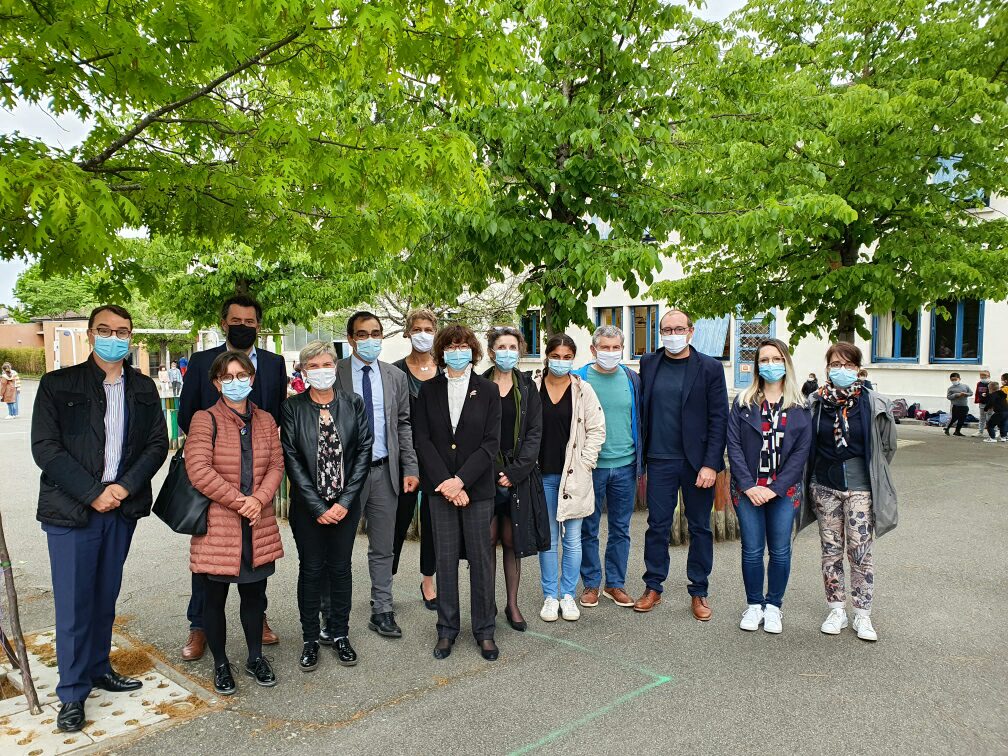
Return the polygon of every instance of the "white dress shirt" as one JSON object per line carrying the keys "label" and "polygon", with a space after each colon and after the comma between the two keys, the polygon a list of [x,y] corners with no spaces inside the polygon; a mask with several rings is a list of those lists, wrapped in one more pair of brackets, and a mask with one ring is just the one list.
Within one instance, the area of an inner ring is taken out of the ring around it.
{"label": "white dress shirt", "polygon": [[107,484],[115,481],[119,474],[125,440],[126,417],[124,376],[121,372],[119,378],[112,382],[104,381],[103,386],[106,395],[105,432],[104,468],[102,482]]}
{"label": "white dress shirt", "polygon": [[453,432],[456,430],[467,395],[469,386],[472,369],[471,363],[462,375],[456,378],[446,374],[448,382],[448,399],[450,416]]}

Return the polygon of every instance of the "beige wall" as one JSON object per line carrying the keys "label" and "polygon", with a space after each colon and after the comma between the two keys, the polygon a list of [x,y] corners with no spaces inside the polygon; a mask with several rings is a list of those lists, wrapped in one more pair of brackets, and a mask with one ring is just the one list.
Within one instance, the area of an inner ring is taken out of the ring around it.
{"label": "beige wall", "polygon": [[33,323],[25,324],[12,323],[0,325],[0,348],[39,348],[44,346],[43,332],[40,324]]}

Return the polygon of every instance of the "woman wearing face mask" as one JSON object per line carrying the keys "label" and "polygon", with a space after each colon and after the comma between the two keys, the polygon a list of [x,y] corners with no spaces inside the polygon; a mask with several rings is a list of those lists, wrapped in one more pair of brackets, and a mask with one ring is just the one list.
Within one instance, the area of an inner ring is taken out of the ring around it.
{"label": "woman wearing face mask", "polygon": [[[605,438],[605,416],[596,394],[588,382],[571,371],[576,353],[576,344],[567,334],[559,334],[550,338],[546,346],[546,371],[544,379],[537,382],[542,404],[543,434],[539,457],[550,523],[550,548],[539,555],[544,603],[539,616],[545,621],[555,621],[560,616],[569,621],[576,621],[580,615],[574,596],[581,569],[581,545],[582,519],[592,514],[595,508],[593,472]],[[563,545],[563,557],[559,559],[561,540]]]}
{"label": "woman wearing face mask", "polygon": [[267,578],[274,573],[274,561],[284,555],[272,501],[282,479],[284,464],[276,424],[271,415],[248,401],[256,371],[250,358],[243,353],[230,351],[216,357],[208,374],[222,397],[212,408],[194,413],[186,444],[185,464],[192,485],[210,499],[206,535],[192,537],[190,561],[191,572],[202,577],[206,594],[203,620],[207,641],[214,658],[214,687],[220,695],[231,695],[237,691],[226,649],[225,608],[230,583],[237,583],[240,600],[240,617],[249,653],[244,669],[260,686],[271,687],[277,683],[270,663],[262,656],[262,620],[265,607]]}
{"label": "woman wearing face mask", "polygon": [[299,555],[297,598],[303,636],[303,648],[298,666],[306,673],[317,668],[319,654],[321,590],[323,571],[327,571],[330,609],[326,629],[339,665],[356,666],[357,656],[348,638],[352,590],[351,557],[362,506],[360,495],[370,469],[372,438],[364,401],[354,393],[333,390],[336,379],[336,353],[331,343],[312,341],[300,352],[300,360],[309,390],[286,400],[281,408],[281,441],[291,488],[289,520]]}
{"label": "woman wearing face mask", "polygon": [[[748,604],[740,623],[741,630],[756,631],[762,622],[766,633],[782,632],[782,603],[790,572],[792,531],[804,484],[803,477],[811,440],[811,422],[798,387],[790,355],[785,344],[777,339],[766,339],[759,344],[753,366],[756,379],[735,401],[730,412],[727,435],[727,451],[731,469],[731,492],[741,530],[742,570]],[[769,566],[764,570],[764,551],[769,551]],[[764,593],[764,573],[767,581]]]}
{"label": "woman wearing face mask", "polygon": [[[890,402],[856,380],[862,357],[860,349],[851,343],[838,342],[826,352],[827,382],[808,399],[812,422],[812,444],[808,467],[810,479],[809,498],[820,529],[822,552],[822,570],[828,607],[827,616],[821,627],[823,633],[837,636],[848,624],[843,561],[845,548],[851,572],[851,599],[854,610],[853,628],[861,640],[876,641],[877,635],[870,618],[874,584],[873,547],[875,537],[885,534],[897,525],[897,497],[888,466],[897,448],[896,429]],[[802,528],[811,518],[806,516],[798,524]]]}
{"label": "woman wearing face mask", "polygon": [[448,658],[460,629],[458,579],[459,559],[463,537],[470,568],[472,629],[483,659],[495,661],[500,653],[494,641],[495,621],[493,569],[494,555],[489,539],[496,490],[495,463],[499,451],[501,424],[501,402],[496,385],[474,373],[472,366],[482,358],[480,345],[472,331],[461,324],[450,324],[438,333],[433,348],[435,361],[447,371],[422,384],[413,419],[415,446],[419,461],[422,491],[430,500],[437,564],[438,615],[438,640],[433,653],[436,659]]}
{"label": "woman wearing face mask", "polygon": [[505,615],[511,627],[521,633],[528,628],[517,604],[521,559],[549,548],[549,527],[541,477],[537,468],[542,432],[542,408],[538,390],[529,377],[515,369],[526,345],[520,331],[512,326],[493,328],[488,334],[488,352],[495,365],[483,376],[495,382],[500,396],[501,418],[500,451],[497,457],[495,469],[497,487],[494,516],[491,527],[491,544],[495,554],[497,542],[502,543],[507,600]]}
{"label": "woman wearing face mask", "polygon": [[[418,490],[411,493],[402,492],[399,496],[394,545],[393,575],[397,573],[403,545],[419,505],[421,596],[426,608],[433,611],[437,610],[437,596],[434,580],[436,567],[429,501],[428,497]],[[437,319],[432,311],[424,309],[410,311],[406,318],[404,336],[411,342],[411,353],[393,364],[406,373],[410,396],[411,417],[416,415],[416,401],[423,383],[440,374],[442,370],[433,359],[432,352],[437,326]]]}

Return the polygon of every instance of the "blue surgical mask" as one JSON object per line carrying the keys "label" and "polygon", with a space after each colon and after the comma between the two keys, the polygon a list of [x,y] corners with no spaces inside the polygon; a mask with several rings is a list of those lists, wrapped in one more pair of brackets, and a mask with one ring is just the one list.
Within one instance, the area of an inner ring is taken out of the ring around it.
{"label": "blue surgical mask", "polygon": [[838,388],[849,388],[857,379],[857,374],[856,370],[847,368],[831,368],[829,371],[829,378],[831,383]]}
{"label": "blue surgical mask", "polygon": [[103,336],[96,336],[94,350],[98,357],[107,362],[116,362],[124,359],[129,352],[130,346],[130,339],[121,339],[115,336],[101,337]]}
{"label": "blue surgical mask", "polygon": [[563,360],[551,358],[548,361],[549,371],[556,376],[563,376],[568,374],[571,372],[573,365],[573,360]]}
{"label": "blue surgical mask", "polygon": [[364,361],[369,363],[375,361],[379,356],[382,350],[382,339],[378,338],[370,338],[356,341],[356,350],[359,357]]}
{"label": "blue surgical mask", "polygon": [[503,372],[509,372],[516,366],[519,360],[519,356],[517,351],[500,349],[495,351],[495,363],[498,369]]}
{"label": "blue surgical mask", "polygon": [[445,351],[444,355],[444,359],[447,366],[456,371],[463,371],[472,361],[472,350],[469,348],[460,349]]}
{"label": "blue surgical mask", "polygon": [[225,398],[233,402],[241,402],[247,398],[251,391],[251,377],[244,379],[233,379],[231,382],[222,384],[222,393]]}
{"label": "blue surgical mask", "polygon": [[766,381],[772,383],[778,382],[786,375],[786,368],[784,364],[768,363],[766,364],[759,364],[759,375]]}

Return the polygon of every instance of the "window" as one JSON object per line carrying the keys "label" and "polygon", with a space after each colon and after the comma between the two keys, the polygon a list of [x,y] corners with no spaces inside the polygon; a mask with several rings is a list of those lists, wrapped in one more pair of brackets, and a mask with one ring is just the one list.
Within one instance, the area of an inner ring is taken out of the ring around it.
{"label": "window", "polygon": [[608,325],[614,325],[622,330],[623,326],[623,307],[603,307],[601,308],[596,308],[596,316],[595,320],[597,326]]}
{"label": "window", "polygon": [[938,158],[938,168],[931,178],[932,183],[936,185],[948,184],[948,188],[945,192],[953,202],[966,204],[972,207],[979,205],[990,208],[990,193],[984,189],[975,189],[972,193],[963,191],[955,186],[969,182],[969,171],[958,167],[963,156],[957,155],[950,158]]}
{"label": "window", "polygon": [[530,310],[521,318],[521,331],[527,346],[528,352],[527,356],[534,357],[541,356],[542,347],[540,329],[540,321],[541,315],[539,310]]}
{"label": "window", "polygon": [[697,351],[723,361],[729,361],[731,356],[729,331],[730,321],[729,315],[716,318],[706,318],[696,321],[694,334],[691,344]]}
{"label": "window", "polygon": [[982,357],[983,314],[983,302],[975,300],[941,301],[937,303],[949,312],[950,317],[946,320],[933,311],[931,315],[931,348],[930,359],[932,363],[954,362],[981,363]]}
{"label": "window", "polygon": [[633,323],[633,329],[631,343],[633,359],[639,359],[644,354],[656,347],[658,342],[658,305],[631,306],[631,315]]}
{"label": "window", "polygon": [[920,312],[916,311],[905,315],[909,320],[909,326],[903,326],[892,312],[874,316],[873,321],[872,362],[904,361],[909,362],[919,362]]}
{"label": "window", "polygon": [[284,330],[282,337],[283,349],[286,351],[299,352],[310,342],[314,340],[320,340],[327,343],[334,343],[337,339],[331,328],[324,327],[321,323],[314,323],[311,330],[299,325],[288,325]]}

